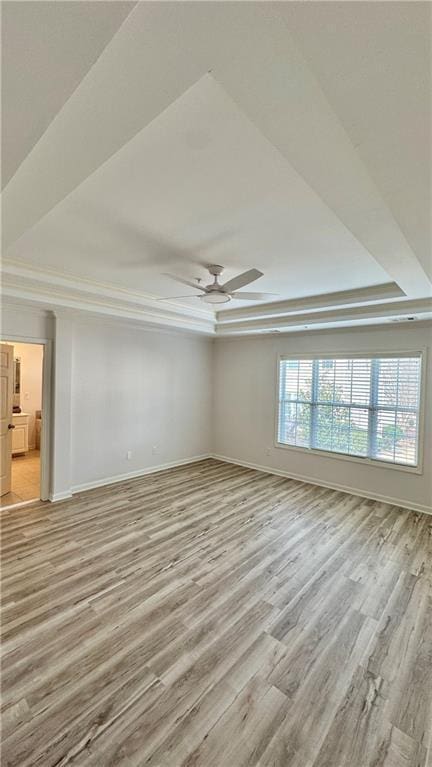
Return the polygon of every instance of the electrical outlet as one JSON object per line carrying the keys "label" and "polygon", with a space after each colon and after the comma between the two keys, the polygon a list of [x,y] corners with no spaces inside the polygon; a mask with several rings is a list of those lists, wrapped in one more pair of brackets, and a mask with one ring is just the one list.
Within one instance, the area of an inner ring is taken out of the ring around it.
{"label": "electrical outlet", "polygon": [[159,453],[159,447],[158,445],[154,445],[152,448],[152,454],[154,455],[158,455]]}
{"label": "electrical outlet", "polygon": [[271,447],[267,447],[265,452],[267,456],[268,455],[271,455]]}
{"label": "electrical outlet", "polygon": [[130,450],[128,450],[126,454],[126,458],[127,460],[131,460],[132,456],[132,451]]}
{"label": "electrical outlet", "polygon": [[30,394],[29,392],[25,392],[24,397],[25,400],[29,400],[30,398]]}

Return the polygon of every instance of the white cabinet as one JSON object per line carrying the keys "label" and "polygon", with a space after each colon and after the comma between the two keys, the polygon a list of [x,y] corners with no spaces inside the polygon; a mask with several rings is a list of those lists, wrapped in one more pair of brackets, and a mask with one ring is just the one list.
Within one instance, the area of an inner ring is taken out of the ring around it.
{"label": "white cabinet", "polygon": [[13,416],[13,422],[14,428],[12,432],[12,454],[20,454],[28,452],[29,448],[29,415],[24,413],[15,413]]}

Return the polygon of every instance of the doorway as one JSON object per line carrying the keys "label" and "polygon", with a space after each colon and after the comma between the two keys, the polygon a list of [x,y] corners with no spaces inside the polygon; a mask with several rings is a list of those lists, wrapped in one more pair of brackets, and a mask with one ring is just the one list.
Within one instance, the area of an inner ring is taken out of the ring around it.
{"label": "doorway", "polygon": [[1,344],[2,358],[2,447],[1,456],[2,462],[0,507],[6,507],[25,504],[41,498],[41,451],[43,436],[43,423],[44,419],[43,396],[44,344],[21,342],[3,339]]}

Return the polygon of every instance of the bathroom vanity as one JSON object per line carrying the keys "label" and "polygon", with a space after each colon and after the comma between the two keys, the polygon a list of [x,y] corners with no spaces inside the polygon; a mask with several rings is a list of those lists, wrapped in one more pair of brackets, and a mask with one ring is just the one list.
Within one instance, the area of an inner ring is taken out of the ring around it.
{"label": "bathroom vanity", "polygon": [[13,424],[14,428],[12,432],[12,454],[15,455],[27,453],[29,449],[29,414],[21,412],[21,413],[13,413]]}

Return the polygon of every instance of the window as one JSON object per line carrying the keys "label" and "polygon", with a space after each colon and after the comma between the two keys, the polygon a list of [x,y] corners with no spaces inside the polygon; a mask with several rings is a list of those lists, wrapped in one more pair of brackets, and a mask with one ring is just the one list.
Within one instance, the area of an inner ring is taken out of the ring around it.
{"label": "window", "polygon": [[280,359],[279,371],[278,442],[282,444],[332,452],[410,466],[418,466],[418,455],[421,355],[408,356],[305,359]]}

